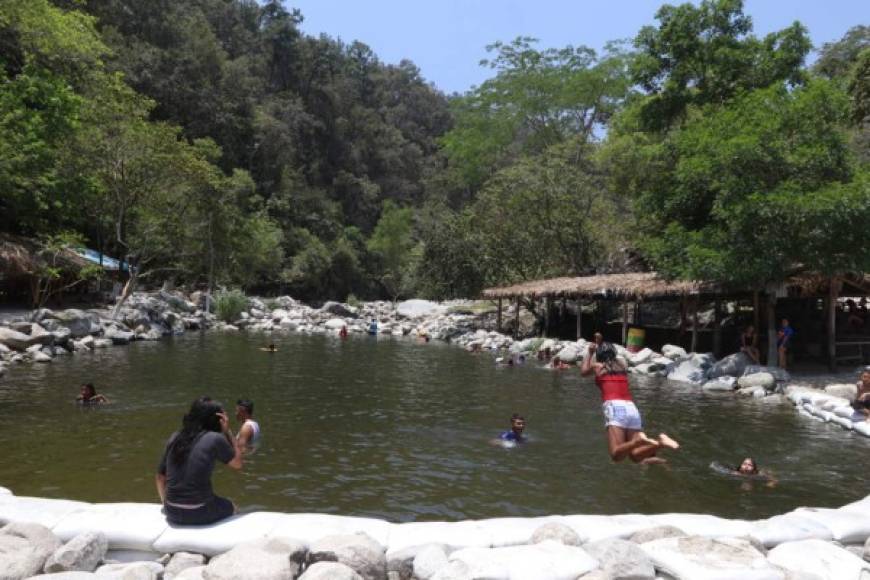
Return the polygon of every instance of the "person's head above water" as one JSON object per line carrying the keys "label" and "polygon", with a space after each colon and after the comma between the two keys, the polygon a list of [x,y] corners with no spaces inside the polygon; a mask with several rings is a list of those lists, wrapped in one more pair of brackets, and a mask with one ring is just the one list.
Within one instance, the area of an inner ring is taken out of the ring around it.
{"label": "person's head above water", "polygon": [[511,425],[511,429],[516,435],[521,436],[525,428],[526,424],[525,418],[521,415],[515,412],[511,417],[510,421]]}
{"label": "person's head above water", "polygon": [[270,351],[274,351],[277,350],[276,346],[274,343],[270,343],[268,346],[268,348]]}
{"label": "person's head above water", "polygon": [[747,475],[753,475],[758,473],[758,469],[757,465],[755,461],[752,457],[746,457],[741,463],[737,471],[742,474]]}
{"label": "person's head above water", "polygon": [[238,421],[243,421],[252,417],[254,410],[254,405],[252,401],[244,398],[237,399],[236,408],[236,417]]}
{"label": "person's head above water", "polygon": [[86,383],[81,386],[80,391],[80,395],[83,401],[87,401],[96,396],[97,394],[93,383]]}

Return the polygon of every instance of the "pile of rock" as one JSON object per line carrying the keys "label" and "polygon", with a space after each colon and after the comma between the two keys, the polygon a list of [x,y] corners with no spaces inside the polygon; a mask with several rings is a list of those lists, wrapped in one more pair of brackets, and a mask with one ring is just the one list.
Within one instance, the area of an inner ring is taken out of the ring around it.
{"label": "pile of rock", "polygon": [[390,523],[382,520],[329,515],[252,512],[207,527],[168,527],[157,504],[89,504],[64,500],[17,497],[0,487],[0,522],[8,522],[0,531],[0,578],[15,580],[37,576],[56,579],[181,580],[461,580],[481,579],[592,580],[735,578],[782,580],[826,580],[859,579],[870,573],[870,497],[837,509],[801,508],[780,516],[758,521],[732,520],[696,514],[547,516],[536,518],[501,518],[475,521]]}
{"label": "pile of rock", "polygon": [[790,386],[785,389],[785,396],[790,400],[801,415],[820,421],[839,425],[842,429],[851,430],[870,438],[870,424],[862,413],[858,412],[850,405],[857,395],[857,384],[833,384],[821,389],[817,389],[800,386]]}

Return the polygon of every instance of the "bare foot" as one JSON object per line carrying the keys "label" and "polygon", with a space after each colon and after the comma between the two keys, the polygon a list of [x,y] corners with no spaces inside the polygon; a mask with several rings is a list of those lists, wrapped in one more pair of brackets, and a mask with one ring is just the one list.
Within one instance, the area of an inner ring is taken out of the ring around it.
{"label": "bare foot", "polygon": [[646,444],[650,444],[658,446],[662,444],[658,441],[647,436],[644,432],[640,432],[636,440]]}
{"label": "bare foot", "polygon": [[661,458],[657,457],[649,457],[642,460],[639,464],[645,465],[649,465],[664,464],[668,463],[666,459]]}
{"label": "bare foot", "polygon": [[662,446],[668,447],[672,449],[677,449],[681,446],[677,442],[662,432],[659,436],[659,441]]}

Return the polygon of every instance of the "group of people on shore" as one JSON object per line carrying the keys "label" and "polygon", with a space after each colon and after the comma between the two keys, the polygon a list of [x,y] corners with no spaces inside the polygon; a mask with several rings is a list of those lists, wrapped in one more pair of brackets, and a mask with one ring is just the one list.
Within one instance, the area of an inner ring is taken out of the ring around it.
{"label": "group of people on shore", "polygon": [[[782,318],[780,326],[777,331],[777,363],[780,368],[787,369],[788,361],[788,356],[792,349],[793,338],[796,332],[787,318]],[[739,351],[745,354],[756,364],[760,364],[759,338],[754,325],[748,325],[740,335],[738,345]]]}

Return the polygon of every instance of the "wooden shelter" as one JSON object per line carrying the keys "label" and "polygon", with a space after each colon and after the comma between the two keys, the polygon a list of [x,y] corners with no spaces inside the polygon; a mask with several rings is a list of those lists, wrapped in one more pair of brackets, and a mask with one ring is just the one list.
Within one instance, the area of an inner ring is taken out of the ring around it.
{"label": "wooden shelter", "polygon": [[[0,232],[0,302],[20,300],[26,297],[28,301],[33,301],[43,269],[48,265],[41,255],[41,248],[38,242],[33,239]],[[83,268],[92,264],[70,248],[59,253],[55,261],[55,266],[60,272],[61,280],[73,280]]]}
{"label": "wooden shelter", "polygon": [[[763,309],[767,321],[768,347],[768,359],[776,358],[775,313],[777,301],[782,298],[824,300],[826,351],[832,369],[840,361],[852,358],[863,358],[865,346],[870,354],[870,336],[863,340],[837,338],[836,312],[840,296],[870,296],[870,275],[863,274],[832,277],[809,273],[798,274],[779,284],[773,284],[763,289],[734,288],[701,281],[666,280],[654,272],[637,272],[545,279],[485,289],[482,296],[498,301],[498,324],[501,328],[503,300],[542,299],[545,305],[544,329],[545,334],[549,327],[550,300],[556,298],[577,300],[579,314],[582,301],[614,301],[623,303],[622,337],[625,344],[629,324],[628,303],[674,300],[681,302],[681,320],[691,311],[692,323],[692,351],[698,343],[698,308],[702,300],[714,303],[714,315],[717,323],[713,330],[714,352],[721,344],[719,322],[721,304],[726,300],[752,299],[756,329]],[[842,350],[858,345],[860,351],[858,356],[842,354]],[[578,313],[576,335],[580,338],[582,331],[582,318]]]}

